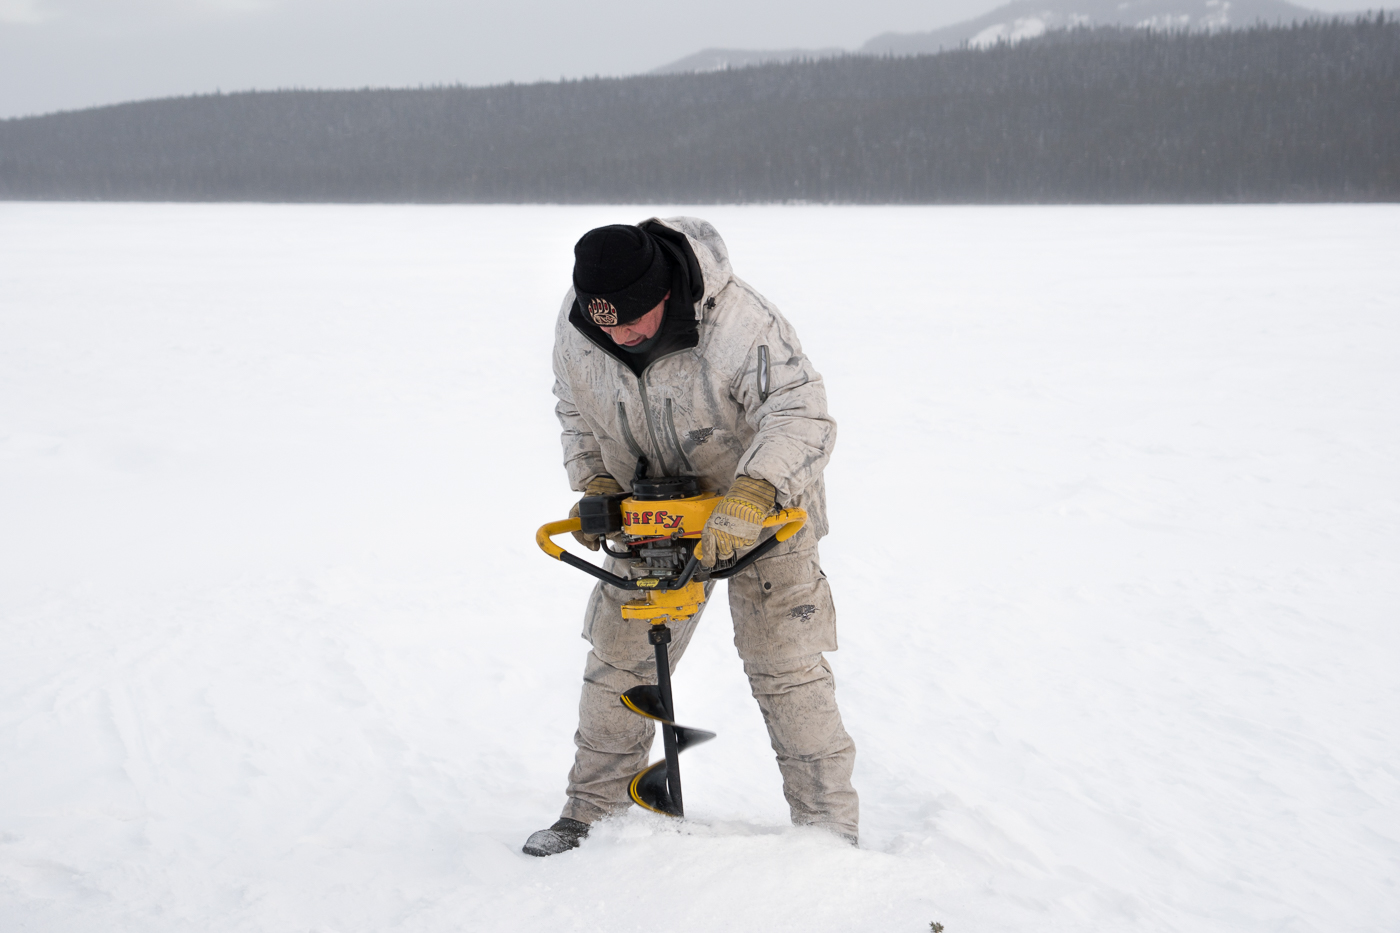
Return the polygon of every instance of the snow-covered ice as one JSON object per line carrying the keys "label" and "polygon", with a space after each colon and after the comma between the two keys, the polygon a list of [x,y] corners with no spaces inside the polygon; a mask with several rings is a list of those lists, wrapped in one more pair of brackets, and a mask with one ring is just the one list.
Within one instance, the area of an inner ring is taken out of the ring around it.
{"label": "snow-covered ice", "polygon": [[600,826],[582,850],[542,861],[518,854],[525,836],[555,819],[571,754],[586,578],[536,551],[533,529],[569,508],[550,397],[549,340],[575,237],[592,225],[647,216],[646,208],[0,204],[0,930],[49,931],[924,931],[1232,931],[1371,931],[1396,927],[1400,896],[1400,206],[1028,208],[701,208],[730,242],[736,270],[784,308],[825,377],[841,437],[828,475],[833,529],[822,550],[841,616],[842,649],[833,658],[863,801],[862,849],[789,827],[772,754],[731,644],[723,599],[714,604],[675,682],[680,719],[720,735],[686,756],[688,822],[635,812]]}

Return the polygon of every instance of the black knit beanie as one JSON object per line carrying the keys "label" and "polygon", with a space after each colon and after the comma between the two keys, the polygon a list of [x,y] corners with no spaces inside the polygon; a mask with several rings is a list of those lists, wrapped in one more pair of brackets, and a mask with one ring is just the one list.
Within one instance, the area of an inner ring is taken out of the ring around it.
{"label": "black knit beanie", "polygon": [[598,326],[613,326],[629,323],[641,317],[662,302],[671,283],[667,259],[650,234],[633,225],[611,225],[590,230],[576,243],[573,282],[580,309],[586,319]]}

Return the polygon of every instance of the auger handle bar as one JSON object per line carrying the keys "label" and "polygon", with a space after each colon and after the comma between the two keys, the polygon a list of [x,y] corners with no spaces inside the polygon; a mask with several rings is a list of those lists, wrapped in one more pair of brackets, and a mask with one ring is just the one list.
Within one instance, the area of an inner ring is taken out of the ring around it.
{"label": "auger handle bar", "polygon": [[[688,584],[697,567],[699,544],[691,555],[682,574],[678,577],[643,585],[637,580],[630,580],[601,568],[570,553],[552,541],[554,536],[581,530],[581,521],[578,516],[542,525],[536,535],[536,543],[548,555],[620,589],[646,589],[663,590],[678,589]],[[784,509],[765,519],[762,527],[778,527],[777,533],[761,542],[732,566],[709,572],[710,579],[725,579],[746,569],[780,543],[792,537],[802,528],[808,517],[804,509]]]}

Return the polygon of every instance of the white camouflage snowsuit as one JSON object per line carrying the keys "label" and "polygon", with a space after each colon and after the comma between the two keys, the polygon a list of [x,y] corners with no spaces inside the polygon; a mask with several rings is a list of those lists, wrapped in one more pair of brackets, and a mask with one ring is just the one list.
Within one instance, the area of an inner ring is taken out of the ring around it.
{"label": "white camouflage snowsuit", "polygon": [[[850,781],[856,751],[837,710],[833,675],[821,652],[837,649],[834,606],[816,547],[827,528],[822,472],[835,441],[836,424],[828,414],[822,380],[803,353],[793,330],[777,309],[731,272],[726,246],[710,224],[695,218],[672,218],[660,222],[687,235],[704,280],[704,295],[694,306],[699,325],[699,345],[654,359],[639,377],[569,322],[575,293],[567,293],[556,331],[554,365],[565,464],[572,487],[581,492],[590,479],[606,472],[627,488],[640,455],[651,463],[651,475],[693,475],[704,488],[723,493],[738,474],[764,479],[776,487],[778,507],[803,507],[810,516],[804,530],[728,582],[735,643],[772,738],[794,824],[814,824],[855,837],[859,803]],[[618,695],[639,683],[655,683],[653,650],[647,639],[648,622],[622,619],[619,606],[637,595],[599,582],[588,604],[583,635],[592,645],[585,668],[575,760],[562,816],[588,823],[628,805],[627,783],[648,761],[654,725],[622,707]],[[680,661],[698,618],[672,625],[671,662]],[[609,560],[610,570],[623,573],[623,566]]]}

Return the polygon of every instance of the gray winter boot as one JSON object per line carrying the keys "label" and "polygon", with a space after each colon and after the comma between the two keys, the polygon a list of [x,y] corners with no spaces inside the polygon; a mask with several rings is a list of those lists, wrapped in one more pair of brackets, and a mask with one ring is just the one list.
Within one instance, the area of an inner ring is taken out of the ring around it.
{"label": "gray winter boot", "polygon": [[579,846],[582,839],[587,837],[589,830],[589,824],[568,818],[560,818],[550,828],[538,831],[530,835],[522,850],[526,854],[538,857],[544,857],[564,852]]}

